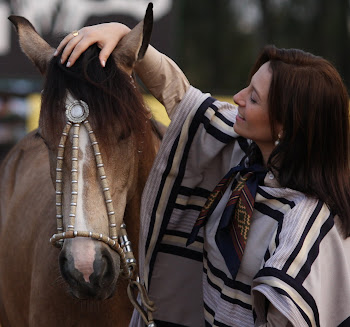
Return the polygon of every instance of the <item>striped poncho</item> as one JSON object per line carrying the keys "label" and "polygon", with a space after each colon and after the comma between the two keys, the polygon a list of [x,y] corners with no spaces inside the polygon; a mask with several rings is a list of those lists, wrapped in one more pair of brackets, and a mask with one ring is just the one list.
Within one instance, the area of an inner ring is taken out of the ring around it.
{"label": "striped poncho", "polygon": [[[233,127],[237,108],[227,103],[219,102],[191,86],[177,107],[170,126],[163,141],[146,186],[143,197],[140,248],[141,280],[145,283],[151,299],[155,301],[157,310],[154,315],[158,326],[311,326],[350,326],[350,239],[344,240],[338,231],[337,221],[323,202],[293,190],[280,187],[272,174],[268,173],[265,179],[265,185],[258,188],[248,240],[241,265],[237,276],[234,281],[214,240],[221,214],[230,194],[229,188],[193,244],[186,248],[186,242],[195,221],[210,192],[229,169],[241,162],[249,142],[235,133]],[[144,326],[135,312],[130,326]]]}

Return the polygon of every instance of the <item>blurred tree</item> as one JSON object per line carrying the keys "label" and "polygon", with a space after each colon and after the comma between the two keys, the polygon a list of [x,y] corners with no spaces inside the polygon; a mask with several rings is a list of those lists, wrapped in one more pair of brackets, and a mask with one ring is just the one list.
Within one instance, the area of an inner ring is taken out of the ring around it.
{"label": "blurred tree", "polygon": [[350,41],[349,26],[350,11],[349,0],[338,0],[334,1],[324,0],[259,0],[262,12],[261,37],[261,44],[272,43],[279,47],[291,47],[300,48],[321,56],[329,60],[335,65],[342,75],[348,88],[350,84]]}
{"label": "blurred tree", "polygon": [[178,21],[176,25],[178,30],[176,59],[188,77],[192,84],[204,91],[209,91],[216,94],[233,94],[247,83],[247,78],[251,67],[260,49],[266,44],[274,44],[278,47],[293,48],[299,48],[324,57],[332,62],[340,72],[347,86],[350,87],[350,37],[349,33],[350,17],[350,7],[349,0],[244,0],[219,0],[213,1],[193,0],[189,1],[177,0],[173,9],[177,11]]}
{"label": "blurred tree", "polygon": [[235,19],[236,14],[232,9],[230,0],[207,1],[197,0],[186,1],[184,0],[179,0],[175,2],[175,7],[178,12],[178,22],[177,27],[179,28],[177,52],[176,59],[181,67],[185,72],[192,84],[204,91],[209,91],[216,94],[232,94],[247,83],[247,77],[255,55],[254,51],[251,50],[255,48],[255,37],[251,35],[245,35],[239,32],[236,26]]}

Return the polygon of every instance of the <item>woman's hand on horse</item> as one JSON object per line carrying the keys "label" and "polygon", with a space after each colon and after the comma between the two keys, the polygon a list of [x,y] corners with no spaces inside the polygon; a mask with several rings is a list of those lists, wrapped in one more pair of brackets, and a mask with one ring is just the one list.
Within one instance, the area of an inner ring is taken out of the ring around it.
{"label": "woman's hand on horse", "polygon": [[130,30],[127,26],[119,23],[105,23],[96,25],[84,27],[78,31],[68,34],[60,43],[55,53],[55,57],[63,50],[61,57],[61,64],[67,62],[66,66],[68,67],[72,66],[83,52],[90,46],[96,43],[101,49],[99,56],[101,64],[104,67],[107,60],[110,55],[118,43]]}

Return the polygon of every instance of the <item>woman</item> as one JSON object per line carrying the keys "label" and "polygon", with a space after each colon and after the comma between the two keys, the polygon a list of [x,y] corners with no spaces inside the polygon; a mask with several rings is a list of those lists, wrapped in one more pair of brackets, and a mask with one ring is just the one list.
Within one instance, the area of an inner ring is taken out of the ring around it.
{"label": "woman", "polygon": [[[140,257],[141,277],[157,307],[154,317],[159,326],[350,326],[350,237],[349,130],[348,95],[339,75],[331,64],[325,60],[299,50],[283,50],[266,46],[254,65],[249,86],[233,96],[237,107],[216,100],[191,86],[176,64],[150,46],[145,57],[136,68],[137,73],[148,88],[165,106],[172,121],[164,139],[144,192],[142,211],[142,231],[140,243]],[[96,42],[102,47],[100,58],[102,67],[120,39],[128,32],[128,28],[120,24],[111,23],[84,28],[75,36],[71,33],[58,45],[57,54],[62,52],[62,63],[70,66],[87,47]],[[130,326],[143,326],[135,313]]]}

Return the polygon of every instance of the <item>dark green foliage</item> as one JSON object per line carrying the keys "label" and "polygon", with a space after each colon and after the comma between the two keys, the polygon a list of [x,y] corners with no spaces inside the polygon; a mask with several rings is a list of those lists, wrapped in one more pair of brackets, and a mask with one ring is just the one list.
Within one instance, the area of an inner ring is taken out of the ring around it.
{"label": "dark green foliage", "polygon": [[[339,71],[348,87],[350,86],[350,43],[349,30],[347,26],[347,16],[350,9],[349,0],[247,0],[243,2],[239,0],[176,0],[174,6],[178,19],[176,26],[177,35],[176,60],[184,71],[192,84],[204,91],[209,91],[216,94],[233,94],[247,84],[247,80],[250,69],[261,48],[267,44],[273,44],[278,47],[293,48],[300,48],[326,58],[332,62]],[[241,10],[248,10],[253,4],[260,15],[249,30],[244,30],[239,24],[241,12],[232,4],[240,2]]]}

